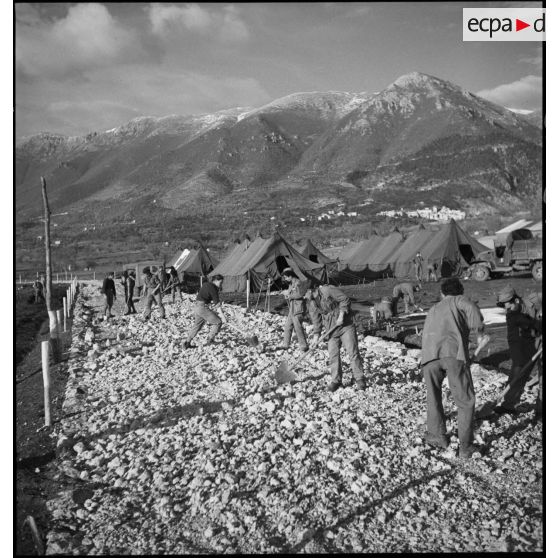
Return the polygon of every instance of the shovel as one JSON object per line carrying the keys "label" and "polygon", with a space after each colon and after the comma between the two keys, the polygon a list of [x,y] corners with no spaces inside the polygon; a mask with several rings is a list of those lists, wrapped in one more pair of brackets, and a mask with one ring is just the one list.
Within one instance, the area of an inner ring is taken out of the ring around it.
{"label": "shovel", "polygon": [[[481,406],[475,414],[475,419],[482,419],[487,417],[491,415],[494,411],[494,409],[498,403],[498,402],[502,400],[508,392],[510,387],[509,383],[502,392],[492,401],[487,402]],[[525,365],[521,370],[518,375],[522,375],[524,371],[536,361],[540,356],[542,352],[542,346]],[[538,381],[538,378],[534,378],[534,379],[527,382],[526,386],[529,387]]]}
{"label": "shovel", "polygon": [[259,345],[259,341],[257,336],[255,335],[245,336],[245,332],[240,329],[240,328],[228,321],[226,323],[232,328],[244,336],[246,343],[252,347],[256,347]]}
{"label": "shovel", "polygon": [[294,372],[294,368],[297,366],[314,352],[318,347],[320,343],[336,329],[340,326],[335,325],[334,327],[324,333],[318,340],[315,347],[309,350],[290,367],[287,360],[283,360],[275,371],[275,378],[278,384],[289,383],[298,380],[298,375]]}

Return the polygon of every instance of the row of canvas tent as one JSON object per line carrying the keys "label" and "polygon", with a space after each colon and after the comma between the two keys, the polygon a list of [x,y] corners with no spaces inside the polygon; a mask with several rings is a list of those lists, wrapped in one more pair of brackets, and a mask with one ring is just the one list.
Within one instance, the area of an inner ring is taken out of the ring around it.
{"label": "row of canvas tent", "polygon": [[446,277],[459,274],[466,267],[482,252],[488,249],[463,230],[455,221],[451,221],[433,229],[428,229],[421,225],[412,233],[405,236],[396,229],[386,237],[374,235],[368,239],[348,245],[339,255],[339,273],[337,277],[338,282],[354,281],[354,278],[375,279],[381,277],[415,277],[414,259],[419,251],[423,259],[423,274],[429,264],[437,264],[439,276]]}
{"label": "row of canvas tent", "polygon": [[299,277],[325,283],[347,284],[384,277],[414,277],[413,259],[419,251],[424,259],[424,266],[430,263],[438,263],[438,273],[444,276],[456,275],[486,248],[463,230],[453,221],[436,229],[427,229],[422,226],[406,237],[396,229],[386,237],[375,235],[366,240],[350,244],[340,253],[337,261],[329,258],[317,249],[309,238],[301,246],[295,247],[277,232],[267,239],[258,236],[252,241],[247,240],[232,245],[219,263],[201,246],[180,259],[180,253],[168,265],[174,265],[179,273],[213,276],[220,273],[224,278],[222,290],[226,292],[256,292],[281,288],[281,273],[287,267],[292,268]]}

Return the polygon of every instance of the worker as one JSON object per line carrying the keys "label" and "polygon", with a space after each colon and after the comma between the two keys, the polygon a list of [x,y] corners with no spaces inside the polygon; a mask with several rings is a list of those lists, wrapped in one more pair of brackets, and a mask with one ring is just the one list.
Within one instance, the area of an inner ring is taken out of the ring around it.
{"label": "worker", "polygon": [[475,393],[470,369],[469,336],[471,332],[476,332],[478,345],[484,342],[483,336],[484,326],[482,314],[476,303],[464,296],[463,286],[458,278],[448,278],[441,283],[441,300],[430,309],[426,318],[422,335],[421,363],[427,394],[427,430],[424,437],[426,443],[435,447],[447,448],[449,444],[446,428],[446,420],[442,400],[442,382],[447,375],[450,390],[458,409],[457,416],[460,458],[470,458],[477,449],[473,444],[473,422],[475,406]]}
{"label": "worker", "polygon": [[135,287],[135,271],[130,271],[126,273],[126,283],[125,281],[126,288],[125,290],[127,310],[124,315],[135,314],[138,312],[135,308],[133,296]]}
{"label": "worker", "polygon": [[284,325],[283,342],[281,349],[287,350],[290,344],[293,328],[296,334],[301,351],[306,352],[309,350],[302,322],[306,309],[306,301],[304,296],[308,287],[308,282],[300,280],[291,268],[285,268],[282,274],[282,278],[289,286],[283,294],[287,301],[288,307],[288,314]]}
{"label": "worker", "polygon": [[45,302],[45,298],[44,294],[45,290],[44,288],[44,284],[40,277],[37,277],[32,286],[33,286],[34,296],[34,300],[35,304]]}
{"label": "worker", "polygon": [[374,304],[371,308],[371,313],[372,319],[374,324],[377,324],[379,321],[391,319],[393,316],[392,308],[393,302],[392,297],[388,296],[384,296],[379,303]]}
{"label": "worker", "polygon": [[342,370],[340,350],[342,344],[350,360],[354,381],[358,390],[366,390],[362,359],[359,352],[357,334],[349,299],[347,295],[338,288],[330,285],[323,285],[309,288],[305,296],[308,302],[308,308],[313,324],[313,348],[317,345],[322,328],[328,333],[328,346],[331,381],[327,388],[332,393],[342,386]]}
{"label": "worker", "polygon": [[423,261],[424,261],[420,251],[418,251],[413,259],[413,263],[415,268],[415,275],[416,279],[419,283],[422,281],[423,269]]}
{"label": "worker", "polygon": [[175,294],[178,293],[181,302],[183,300],[182,293],[180,287],[180,279],[177,271],[175,267],[171,265],[170,270],[169,282],[167,288],[171,290],[172,296],[172,302],[174,305],[175,299]]}
{"label": "worker", "polygon": [[161,284],[159,278],[151,272],[151,268],[147,266],[143,268],[143,296],[147,297],[146,304],[143,316],[145,321],[149,321],[151,314],[151,308],[154,303],[159,307],[161,319],[166,319],[166,315],[161,293]]}
{"label": "worker", "polygon": [[162,265],[158,267],[158,269],[157,276],[161,285],[160,289],[161,295],[162,297],[166,289],[168,281],[168,276],[166,272],[165,267]]}
{"label": "worker", "polygon": [[108,318],[113,317],[111,311],[114,301],[116,298],[116,290],[114,280],[114,272],[109,272],[104,279],[101,290],[105,297],[104,316],[105,314]]}
{"label": "worker", "polygon": [[[535,364],[532,358],[537,351],[537,337],[541,335],[542,329],[542,305],[539,313],[533,311],[533,304],[530,311],[528,306],[508,283],[498,294],[497,305],[504,308],[506,312],[507,338],[511,357],[511,368],[504,398],[501,404],[495,407],[494,411],[499,414],[507,413],[512,414],[517,414],[516,406],[519,400]],[[539,390],[536,407],[539,411],[542,407],[541,400],[541,391]]]}
{"label": "worker", "polygon": [[[216,274],[208,281],[202,284],[197,296],[194,310],[195,320],[194,325],[188,334],[187,338],[183,343],[183,348],[186,349],[194,348],[192,341],[206,322],[210,325],[210,331],[205,345],[211,345],[215,343],[215,338],[222,326],[227,321],[221,307],[221,303],[219,297],[219,291],[223,282],[223,275]],[[212,304],[217,312],[217,314],[211,307]]]}
{"label": "worker", "polygon": [[393,288],[392,311],[394,317],[398,314],[398,302],[400,298],[403,298],[405,307],[405,314],[409,313],[409,305],[413,305],[413,309],[417,309],[415,302],[414,293],[420,291],[420,285],[414,285],[411,283],[406,282],[404,283],[398,284]]}
{"label": "worker", "polygon": [[[539,321],[542,327],[543,311],[543,300],[542,293],[532,292],[525,299],[529,315],[534,319]],[[536,418],[540,419],[542,415],[543,380],[542,376],[543,370],[543,359],[542,356],[535,361],[537,366],[538,386],[538,394],[535,411]],[[542,331],[536,332],[535,345],[536,350],[542,349],[543,341]]]}
{"label": "worker", "polygon": [[436,262],[432,262],[427,264],[427,278],[428,282],[437,282],[438,278],[437,273],[438,265]]}

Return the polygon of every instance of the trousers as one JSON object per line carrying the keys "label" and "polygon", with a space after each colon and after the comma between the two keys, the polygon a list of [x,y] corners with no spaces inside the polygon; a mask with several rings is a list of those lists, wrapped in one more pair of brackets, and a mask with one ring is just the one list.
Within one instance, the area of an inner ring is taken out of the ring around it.
{"label": "trousers", "polygon": [[145,310],[144,315],[145,318],[149,318],[151,314],[151,308],[154,303],[158,305],[161,313],[161,318],[165,318],[165,310],[160,292],[154,294],[149,293],[147,297]]}
{"label": "trousers", "polygon": [[194,325],[188,334],[187,339],[188,341],[192,341],[206,322],[210,325],[209,337],[208,335],[208,342],[213,341],[222,326],[222,322],[218,315],[214,311],[207,307],[205,303],[201,302],[196,302],[194,313],[195,318]]}
{"label": "trousers", "polygon": [[290,311],[284,324],[283,346],[287,348],[290,344],[293,328],[295,332],[301,349],[303,350],[308,348],[305,332],[301,320],[302,316],[298,314],[292,314]]}
{"label": "trousers", "polygon": [[110,315],[114,300],[114,296],[112,292],[105,294],[105,299],[104,314],[106,315]]}
{"label": "trousers", "polygon": [[461,448],[466,448],[473,444],[473,423],[475,407],[475,396],[473,382],[469,366],[464,361],[460,361],[453,357],[446,357],[426,363],[423,367],[423,375],[427,392],[427,430],[433,437],[442,437],[446,435],[446,418],[444,412],[442,400],[442,382],[447,375],[450,390],[458,409],[458,435]]}
{"label": "trousers", "polygon": [[[531,357],[536,353],[534,342],[520,341],[510,347],[510,352],[512,363],[510,374],[508,381],[507,391],[502,402],[502,406],[509,409],[513,409],[518,403],[535,364],[534,362],[530,362]],[[537,405],[540,405],[541,390],[539,390]],[[539,387],[542,385],[539,379]]]}
{"label": "trousers", "polygon": [[331,379],[332,383],[341,383],[342,379],[342,368],[340,350],[342,344],[349,358],[354,379],[358,381],[364,379],[364,374],[362,360],[359,351],[356,330],[354,323],[345,326],[337,328],[331,335],[328,341],[328,349],[330,361],[329,360],[331,375]]}

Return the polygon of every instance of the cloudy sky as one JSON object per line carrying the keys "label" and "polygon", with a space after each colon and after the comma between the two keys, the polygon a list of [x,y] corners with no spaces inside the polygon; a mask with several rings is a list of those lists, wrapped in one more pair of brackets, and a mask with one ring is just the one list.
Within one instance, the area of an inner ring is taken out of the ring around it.
{"label": "cloudy sky", "polygon": [[16,133],[17,138],[44,131],[75,135],[110,129],[141,115],[204,114],[231,107],[255,107],[291,93],[303,91],[380,91],[402,74],[417,70],[448,80],[505,106],[530,110],[542,107],[542,50],[538,42],[462,42],[462,7],[538,7],[535,2],[443,3],[404,2],[398,3],[334,3],[164,3],[40,3],[15,5]]}

